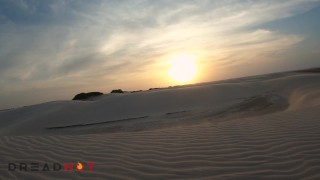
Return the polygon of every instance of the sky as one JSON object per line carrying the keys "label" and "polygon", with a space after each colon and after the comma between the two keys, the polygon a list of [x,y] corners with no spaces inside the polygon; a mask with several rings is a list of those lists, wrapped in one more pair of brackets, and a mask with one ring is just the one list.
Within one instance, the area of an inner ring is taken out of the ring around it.
{"label": "sky", "polygon": [[208,82],[223,79],[306,68],[320,67],[320,0],[187,0],[82,0],[0,0],[0,109],[16,107],[50,101],[71,99],[76,94],[82,92],[97,91],[108,93],[113,89],[134,90],[171,86],[178,84],[169,77],[167,72],[170,67],[170,60],[181,54],[196,57],[197,75],[190,83]]}

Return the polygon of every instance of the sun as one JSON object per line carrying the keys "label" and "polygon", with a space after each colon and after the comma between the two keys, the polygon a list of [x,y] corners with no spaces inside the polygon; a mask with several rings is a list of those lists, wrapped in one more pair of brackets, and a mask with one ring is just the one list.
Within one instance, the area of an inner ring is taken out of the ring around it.
{"label": "sun", "polygon": [[170,62],[170,64],[171,66],[168,72],[168,75],[175,81],[179,83],[186,83],[192,81],[195,77],[197,72],[196,57],[192,55],[181,55],[174,57]]}

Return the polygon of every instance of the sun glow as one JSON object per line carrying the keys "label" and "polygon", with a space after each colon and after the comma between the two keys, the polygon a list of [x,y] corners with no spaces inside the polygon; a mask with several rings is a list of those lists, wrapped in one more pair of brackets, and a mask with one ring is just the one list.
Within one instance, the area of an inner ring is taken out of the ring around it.
{"label": "sun glow", "polygon": [[179,83],[186,83],[192,81],[195,77],[197,72],[196,57],[191,55],[181,55],[174,57],[170,62],[170,64],[171,66],[168,72],[168,75],[175,81]]}

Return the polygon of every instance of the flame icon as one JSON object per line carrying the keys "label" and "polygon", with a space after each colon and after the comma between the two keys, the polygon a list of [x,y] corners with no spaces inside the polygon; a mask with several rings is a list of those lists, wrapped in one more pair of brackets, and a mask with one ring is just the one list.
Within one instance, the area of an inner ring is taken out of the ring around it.
{"label": "flame icon", "polygon": [[77,165],[76,166],[77,170],[80,171],[84,169],[84,168],[83,164],[78,161]]}

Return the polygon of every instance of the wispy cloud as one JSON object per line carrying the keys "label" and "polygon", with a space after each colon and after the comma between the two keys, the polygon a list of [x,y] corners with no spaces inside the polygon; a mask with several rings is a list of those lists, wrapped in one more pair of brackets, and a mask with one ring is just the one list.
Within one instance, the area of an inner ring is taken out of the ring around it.
{"label": "wispy cloud", "polygon": [[159,67],[165,67],[167,58],[176,53],[184,52],[197,54],[203,66],[213,64],[217,67],[226,67],[256,58],[255,61],[271,52],[282,51],[291,47],[300,42],[305,38],[303,34],[287,34],[260,27],[265,23],[289,17],[309,10],[319,5],[319,1],[312,0],[268,1],[216,1],[204,0],[200,1],[184,0],[172,1],[168,0],[154,1],[143,0],[131,1],[119,1],[115,0],[105,1],[66,1],[62,0],[52,1],[15,1],[0,1],[0,91],[5,92],[16,90],[21,92],[25,89],[63,87],[85,87],[89,85],[103,83],[118,84],[122,82],[139,81],[148,73],[149,79],[156,79],[164,70]]}

